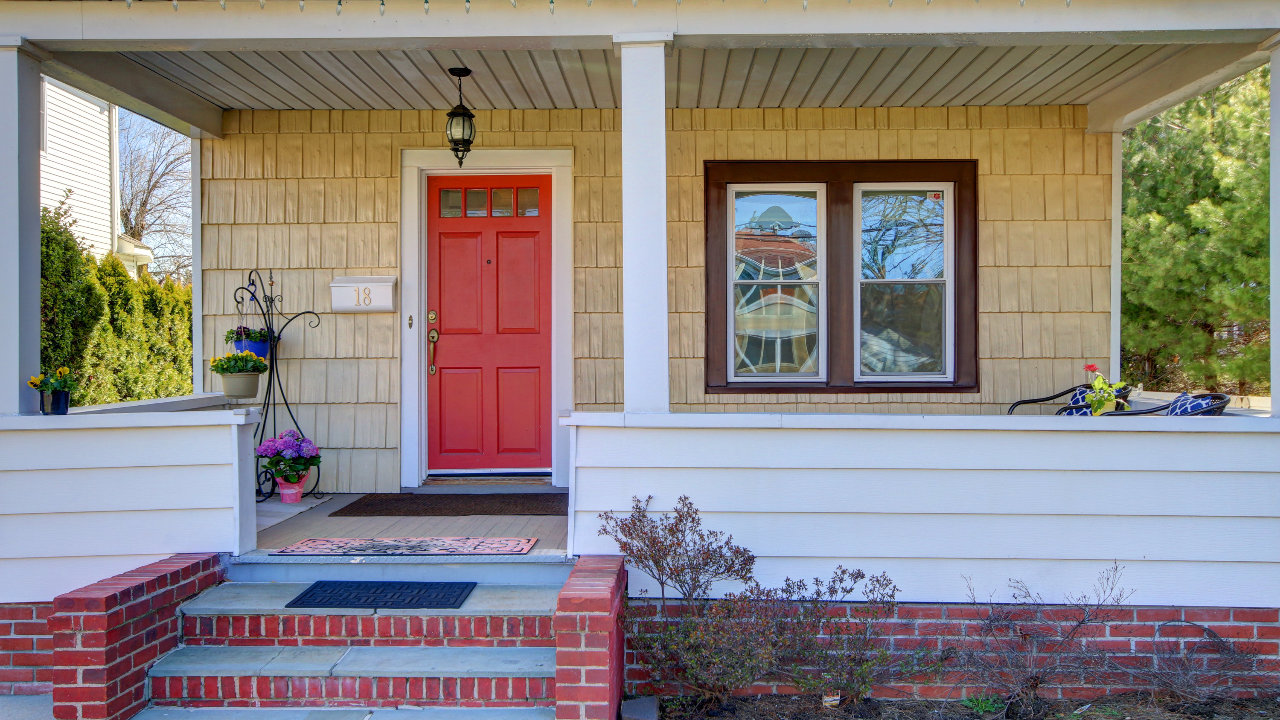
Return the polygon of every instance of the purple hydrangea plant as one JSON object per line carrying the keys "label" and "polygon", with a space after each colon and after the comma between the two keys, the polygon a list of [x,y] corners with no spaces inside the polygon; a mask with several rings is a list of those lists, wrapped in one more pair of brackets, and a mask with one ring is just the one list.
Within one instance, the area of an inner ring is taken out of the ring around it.
{"label": "purple hydrangea plant", "polygon": [[319,465],[321,461],[319,448],[310,440],[297,431],[289,429],[272,438],[265,439],[256,449],[256,455],[260,458],[264,458],[263,466],[276,478],[285,482],[300,483],[312,467]]}

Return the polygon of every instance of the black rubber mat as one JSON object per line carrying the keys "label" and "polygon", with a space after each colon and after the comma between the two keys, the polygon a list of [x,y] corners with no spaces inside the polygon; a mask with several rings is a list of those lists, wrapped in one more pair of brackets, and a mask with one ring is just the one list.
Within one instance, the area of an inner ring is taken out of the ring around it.
{"label": "black rubber mat", "polygon": [[475,586],[476,582],[433,582],[317,581],[286,605],[287,608],[351,608],[374,609],[459,609]]}

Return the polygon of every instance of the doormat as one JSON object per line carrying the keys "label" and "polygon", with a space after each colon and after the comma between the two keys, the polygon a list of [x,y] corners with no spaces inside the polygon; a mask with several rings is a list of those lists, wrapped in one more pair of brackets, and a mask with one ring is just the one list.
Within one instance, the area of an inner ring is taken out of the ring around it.
{"label": "doormat", "polygon": [[409,516],[523,515],[567,515],[567,493],[504,493],[482,494],[426,494],[374,493],[365,495],[344,507],[330,513],[329,517]]}
{"label": "doormat", "polygon": [[357,581],[317,581],[287,604],[286,608],[351,608],[374,609],[459,609],[477,584],[474,582],[401,582]]}
{"label": "doormat", "polygon": [[537,538],[469,537],[410,537],[406,538],[313,538],[301,541],[271,552],[270,555],[426,555],[430,556],[453,555],[526,555],[537,542]]}

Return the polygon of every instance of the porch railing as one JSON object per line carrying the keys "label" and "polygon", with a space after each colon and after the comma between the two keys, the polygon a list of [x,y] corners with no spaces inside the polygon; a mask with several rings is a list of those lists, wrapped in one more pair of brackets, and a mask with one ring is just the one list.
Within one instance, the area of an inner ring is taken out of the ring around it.
{"label": "porch railing", "polygon": [[58,594],[179,552],[242,552],[253,548],[256,536],[252,432],[259,415],[256,408],[228,408],[219,393],[77,409],[67,416],[0,416],[0,602],[46,601]]}

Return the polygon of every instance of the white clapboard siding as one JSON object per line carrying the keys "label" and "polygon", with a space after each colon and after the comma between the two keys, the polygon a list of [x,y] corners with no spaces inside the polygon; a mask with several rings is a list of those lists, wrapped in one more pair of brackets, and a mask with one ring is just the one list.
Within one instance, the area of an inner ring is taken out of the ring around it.
{"label": "white clapboard siding", "polygon": [[19,416],[0,418],[0,603],[40,601],[178,552],[240,552],[253,549],[256,538],[252,433],[257,412],[241,410],[83,414],[61,417]]}
{"label": "white clapboard siding", "polygon": [[101,257],[114,249],[113,222],[111,206],[112,170],[109,104],[72,90],[54,81],[45,79],[44,150],[41,156],[41,205],[55,208],[69,188],[72,192],[68,205],[75,223],[73,231],[78,238],[90,245],[95,256]]}
{"label": "white clapboard siding", "polygon": [[[653,496],[652,509],[670,509],[681,494],[689,494],[708,528],[727,531],[758,556],[757,575],[766,582],[828,574],[836,564],[890,574],[908,601],[965,601],[969,577],[979,597],[1006,597],[1009,579],[1023,579],[1051,599],[1088,590],[1099,572],[1118,561],[1136,602],[1146,604],[1272,606],[1280,590],[1280,424],[1265,418],[1117,418],[1115,423],[1091,418],[838,417],[759,415],[730,417],[684,414],[665,417],[578,413],[565,422],[575,426],[572,553],[616,553],[612,540],[598,535],[600,512],[629,510],[632,496]],[[639,572],[632,574],[632,592],[654,591],[653,584]]]}

